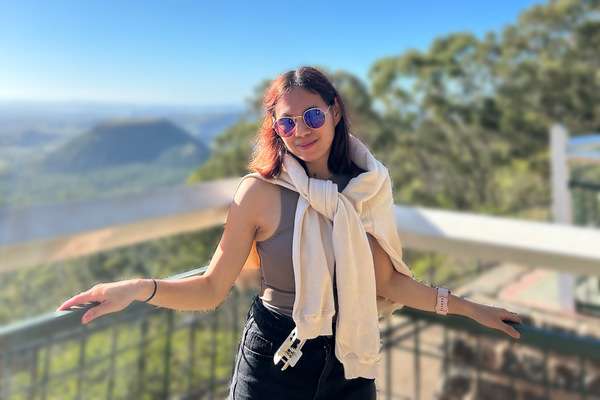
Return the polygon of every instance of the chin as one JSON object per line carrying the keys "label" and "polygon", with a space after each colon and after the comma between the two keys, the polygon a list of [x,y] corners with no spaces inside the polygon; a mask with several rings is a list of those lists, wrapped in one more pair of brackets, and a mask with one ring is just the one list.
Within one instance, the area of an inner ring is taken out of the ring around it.
{"label": "chin", "polygon": [[306,162],[314,162],[324,158],[326,158],[328,157],[328,153],[326,152],[322,153],[321,155],[321,153],[313,155],[307,156],[299,156],[299,158],[300,158]]}

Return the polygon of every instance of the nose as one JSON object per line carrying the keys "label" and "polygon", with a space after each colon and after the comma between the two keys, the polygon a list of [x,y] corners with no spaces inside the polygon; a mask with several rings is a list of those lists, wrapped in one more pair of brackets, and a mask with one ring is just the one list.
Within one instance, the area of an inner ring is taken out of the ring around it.
{"label": "nose", "polygon": [[311,128],[309,128],[303,118],[299,118],[296,122],[296,135],[300,137],[311,134]]}

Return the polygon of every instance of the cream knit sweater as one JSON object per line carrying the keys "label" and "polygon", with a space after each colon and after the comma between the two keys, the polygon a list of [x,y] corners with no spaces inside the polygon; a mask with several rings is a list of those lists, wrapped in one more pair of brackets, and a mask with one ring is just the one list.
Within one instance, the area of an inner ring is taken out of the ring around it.
{"label": "cream knit sweater", "polygon": [[402,245],[397,231],[390,176],[386,167],[374,157],[365,145],[354,135],[350,134],[350,154],[352,160],[366,171],[350,180],[342,192],[338,192],[336,184],[328,180],[309,178],[297,159],[285,153],[282,170],[278,177],[271,179],[265,178],[256,172],[245,175],[242,179],[252,176],[289,188],[299,193],[295,216],[292,250],[292,256],[295,284],[295,300],[292,313],[300,339],[310,339],[318,336],[332,334],[332,318],[335,313],[333,292],[334,260],[337,268],[336,274],[339,312],[336,325],[335,354],[344,367],[345,379],[360,377],[375,379],[380,358],[380,340],[378,318],[404,306],[376,296],[376,290],[373,258],[366,233],[371,233],[389,256],[396,270],[411,277],[412,273],[402,259]]}

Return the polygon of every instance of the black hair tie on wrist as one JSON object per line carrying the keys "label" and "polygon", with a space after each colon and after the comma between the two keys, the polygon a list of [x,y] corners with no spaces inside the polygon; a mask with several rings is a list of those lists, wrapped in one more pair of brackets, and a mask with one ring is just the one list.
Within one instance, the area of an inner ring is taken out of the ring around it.
{"label": "black hair tie on wrist", "polygon": [[154,284],[154,289],[152,293],[148,299],[144,300],[145,304],[146,303],[151,300],[154,296],[157,290],[157,282],[156,280],[152,278],[152,280]]}

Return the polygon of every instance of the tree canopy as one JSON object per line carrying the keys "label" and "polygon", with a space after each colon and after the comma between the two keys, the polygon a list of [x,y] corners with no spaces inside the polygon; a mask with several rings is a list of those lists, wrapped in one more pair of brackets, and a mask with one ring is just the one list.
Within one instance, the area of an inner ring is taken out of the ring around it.
{"label": "tree canopy", "polygon": [[[375,154],[391,171],[396,202],[452,209],[512,215],[544,219],[549,217],[549,190],[548,129],[553,122],[563,123],[573,132],[599,131],[600,125],[600,2],[595,0],[559,0],[532,7],[521,14],[515,23],[507,26],[499,33],[489,32],[481,38],[467,32],[452,33],[435,39],[426,51],[412,50],[376,60],[369,69],[369,82],[364,82],[348,72],[320,67],[333,81],[346,103],[353,132],[367,143]],[[257,124],[242,122],[223,134],[212,159],[196,171],[190,182],[244,174]],[[269,82],[265,80],[256,86],[255,96],[247,101],[259,118],[262,95]]]}

